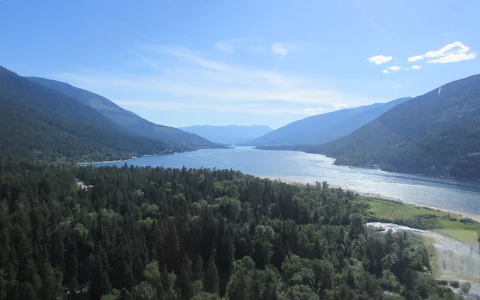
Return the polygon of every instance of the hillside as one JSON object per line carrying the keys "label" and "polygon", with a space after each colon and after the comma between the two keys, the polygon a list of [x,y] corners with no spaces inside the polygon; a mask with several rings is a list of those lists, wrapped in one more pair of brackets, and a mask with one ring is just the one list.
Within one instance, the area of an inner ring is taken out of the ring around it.
{"label": "hillside", "polygon": [[324,145],[305,148],[311,152],[323,153],[337,158],[336,164],[373,167],[385,170],[409,173],[417,173],[438,176],[450,176],[475,179],[480,179],[480,74],[452,82],[397,106],[373,121],[349,135]]}
{"label": "hillside", "polygon": [[246,126],[239,126],[235,125],[223,126],[196,125],[196,126],[181,127],[180,129],[189,132],[194,133],[207,139],[214,142],[225,144],[235,145],[247,141],[257,138],[274,130],[267,126],[258,125]]}
{"label": "hillside", "polygon": [[261,146],[282,146],[305,145],[312,145],[325,143],[337,139],[350,133],[378,117],[393,107],[410,99],[412,99],[407,97],[394,100],[387,103],[380,103],[348,109],[341,110],[329,113],[312,116],[289,124],[256,139],[245,142],[246,145]]}
{"label": "hillside", "polygon": [[199,148],[203,148],[222,147],[219,145],[211,142],[197,135],[180,130],[176,128],[155,124],[144,119],[132,112],[122,108],[106,98],[86,90],[75,87],[66,83],[48,79],[36,77],[27,78],[46,87],[47,87],[62,93],[74,99],[87,105],[96,110],[123,128],[135,134],[158,140],[174,146],[195,150]]}
{"label": "hillside", "polygon": [[70,160],[89,160],[125,158],[134,155],[150,153],[161,153],[171,150],[183,150],[179,148],[168,148],[164,143],[126,133],[114,123],[95,110],[62,94],[40,85],[22,77],[0,66],[0,140],[0,155],[28,159],[53,160],[65,159]]}

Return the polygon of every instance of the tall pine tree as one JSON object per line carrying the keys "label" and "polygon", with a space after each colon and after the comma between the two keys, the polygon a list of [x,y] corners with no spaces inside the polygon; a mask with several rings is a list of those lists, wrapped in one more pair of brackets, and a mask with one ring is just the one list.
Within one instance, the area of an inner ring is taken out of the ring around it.
{"label": "tall pine tree", "polygon": [[181,299],[186,299],[184,300],[190,299],[193,295],[193,282],[192,284],[193,275],[191,267],[191,262],[189,257],[188,254],[185,254],[182,263],[181,270],[179,276],[178,284],[179,290],[178,294],[182,295],[181,296]]}
{"label": "tall pine tree", "polygon": [[216,251],[214,250],[210,257],[208,267],[205,274],[204,281],[204,291],[210,293],[218,294],[219,288],[219,278],[217,268],[215,262],[215,253]]}
{"label": "tall pine tree", "polygon": [[196,264],[195,267],[194,279],[197,280],[202,280],[202,282],[204,278],[203,261],[201,254],[199,254],[197,258]]}

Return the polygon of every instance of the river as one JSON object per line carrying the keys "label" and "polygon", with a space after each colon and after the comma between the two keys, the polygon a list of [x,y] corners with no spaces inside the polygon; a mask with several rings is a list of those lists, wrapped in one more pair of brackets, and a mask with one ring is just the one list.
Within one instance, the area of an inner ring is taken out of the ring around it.
{"label": "river", "polygon": [[[291,151],[280,151],[258,150],[248,147],[237,147],[233,149],[213,149],[159,156],[145,156],[126,161],[129,165],[140,166],[159,166],[175,168],[180,168],[184,166],[188,168],[210,168],[239,170],[245,173],[263,177],[278,178],[305,183],[310,183],[326,181],[330,184],[335,185],[365,193],[377,194],[411,203],[464,213],[480,215],[480,182],[446,179],[387,172],[375,170],[333,165],[334,159],[322,155]],[[94,164],[98,166],[107,165],[122,166],[125,162],[107,162]]]}

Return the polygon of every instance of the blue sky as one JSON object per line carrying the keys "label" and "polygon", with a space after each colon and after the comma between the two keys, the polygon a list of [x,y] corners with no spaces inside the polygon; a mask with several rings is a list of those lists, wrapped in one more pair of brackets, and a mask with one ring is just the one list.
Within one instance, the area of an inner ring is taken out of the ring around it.
{"label": "blue sky", "polygon": [[184,1],[56,1],[0,0],[0,64],[22,75],[44,77],[59,80],[98,93],[156,123],[174,126],[202,124],[220,125],[235,124],[243,125],[264,124],[275,128],[311,115],[378,102],[384,102],[405,96],[417,96],[448,82],[478,73],[480,65],[477,53],[480,49],[480,39],[478,35],[480,0],[451,1],[411,0],[356,0],[306,1],[302,0]]}

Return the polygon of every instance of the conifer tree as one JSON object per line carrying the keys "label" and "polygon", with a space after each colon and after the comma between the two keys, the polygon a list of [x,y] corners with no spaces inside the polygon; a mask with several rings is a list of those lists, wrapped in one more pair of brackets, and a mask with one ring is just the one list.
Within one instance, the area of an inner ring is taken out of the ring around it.
{"label": "conifer tree", "polygon": [[185,254],[182,263],[181,271],[180,271],[178,283],[179,289],[179,294],[181,295],[181,299],[190,299],[193,295],[193,285],[192,283],[193,275],[191,267],[191,262],[189,257],[188,254]]}
{"label": "conifer tree", "polygon": [[211,255],[209,261],[208,267],[205,274],[204,281],[204,288],[205,292],[211,293],[218,294],[219,288],[219,278],[217,268],[215,262],[215,255],[216,251],[214,250]]}

